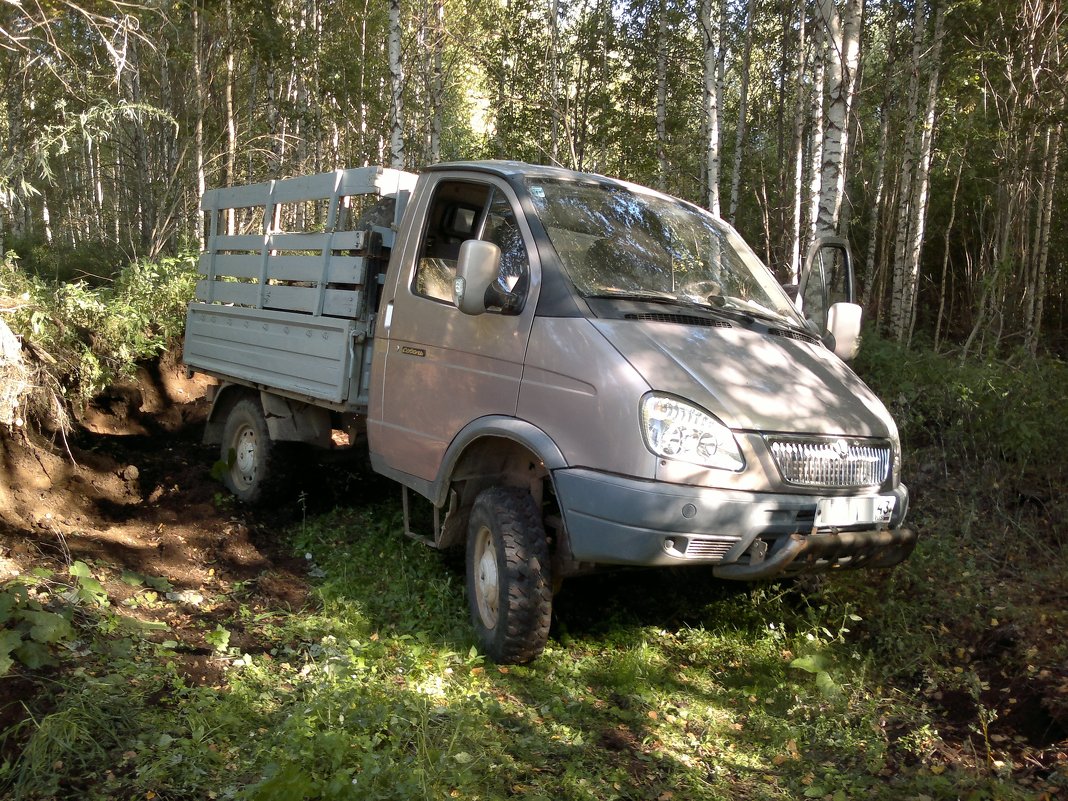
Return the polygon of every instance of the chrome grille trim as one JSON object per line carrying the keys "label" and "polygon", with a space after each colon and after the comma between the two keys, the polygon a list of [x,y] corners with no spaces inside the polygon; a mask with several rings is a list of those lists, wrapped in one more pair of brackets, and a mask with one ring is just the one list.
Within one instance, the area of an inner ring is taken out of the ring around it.
{"label": "chrome grille trim", "polygon": [[684,556],[688,558],[717,558],[721,559],[737,544],[737,540],[721,540],[699,537],[689,537]]}
{"label": "chrome grille trim", "polygon": [[767,437],[765,439],[783,479],[788,483],[807,487],[860,488],[880,486],[890,474],[891,460],[891,447],[889,441],[853,438],[813,437]]}

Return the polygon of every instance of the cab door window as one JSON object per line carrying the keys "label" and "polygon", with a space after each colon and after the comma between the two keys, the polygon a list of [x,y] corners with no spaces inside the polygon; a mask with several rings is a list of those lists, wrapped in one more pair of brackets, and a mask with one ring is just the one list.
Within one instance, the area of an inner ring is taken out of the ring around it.
{"label": "cab door window", "polygon": [[522,307],[529,282],[529,262],[526,249],[514,210],[504,193],[499,189],[482,184],[457,181],[446,181],[439,184],[432,199],[411,288],[414,294],[436,301],[451,304],[453,300],[453,286],[460,246],[469,239],[480,239],[494,243],[501,249],[501,265],[493,298],[487,298],[487,305],[507,313],[516,313]]}

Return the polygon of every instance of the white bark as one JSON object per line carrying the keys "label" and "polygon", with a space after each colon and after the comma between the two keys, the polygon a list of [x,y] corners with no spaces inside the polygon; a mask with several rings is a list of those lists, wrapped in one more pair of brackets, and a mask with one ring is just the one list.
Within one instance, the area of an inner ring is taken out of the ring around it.
{"label": "white bark", "polygon": [[845,168],[848,146],[848,125],[853,87],[859,61],[859,40],[861,0],[844,0],[841,15],[833,0],[818,0],[819,13],[825,39],[827,94],[828,98],[823,136],[820,195],[815,231],[820,235],[836,233],[845,189]]}
{"label": "white bark", "polygon": [[656,66],[657,93],[655,114],[656,122],[658,172],[657,177],[657,188],[661,191],[667,191],[668,160],[666,147],[667,133],[667,98],[668,92],[667,69],[668,29],[666,0],[659,0],[658,6]]}
{"label": "white bark", "polygon": [[918,288],[923,240],[926,228],[926,215],[929,198],[929,181],[940,70],[940,54],[943,36],[944,7],[940,5],[936,12],[934,24],[934,39],[930,53],[927,105],[924,116],[916,178],[911,206],[913,220],[910,226],[910,239],[907,252],[908,258],[906,267],[909,278],[908,329],[907,339],[911,339],[916,317],[916,299]]}
{"label": "white bark", "polygon": [[808,193],[808,223],[805,242],[801,252],[806,252],[816,237],[821,184],[823,156],[822,152],[824,137],[823,132],[824,114],[825,66],[823,54],[825,47],[825,39],[820,28],[816,27],[813,33],[812,50],[813,77],[810,99],[810,141],[808,174],[809,178]]}
{"label": "white bark", "polygon": [[704,55],[703,88],[705,132],[705,164],[707,176],[707,208],[715,215],[720,215],[720,195],[719,190],[720,168],[720,136],[719,113],[719,66],[722,58],[721,45],[721,15],[723,0],[701,0],[701,20]]}
{"label": "white bark", "polygon": [[907,251],[909,239],[909,228],[912,218],[910,211],[916,159],[919,148],[919,127],[917,122],[919,99],[919,82],[924,41],[923,3],[916,3],[913,26],[913,43],[907,103],[906,120],[910,127],[906,135],[898,182],[898,203],[894,253],[889,326],[892,337],[899,341],[904,341],[909,328],[911,317],[910,305],[912,295],[909,285],[911,278],[907,271]]}
{"label": "white bark", "polygon": [[199,198],[202,197],[206,188],[204,126],[204,116],[206,100],[206,93],[201,53],[202,41],[202,21],[198,2],[193,3],[193,61],[195,96],[194,149],[198,201],[194,221],[195,236],[198,242],[204,243],[204,215],[199,210]]}
{"label": "white bark", "polygon": [[790,223],[789,266],[788,283],[798,284],[801,265],[801,236],[804,164],[804,115],[806,99],[804,80],[807,67],[806,19],[805,2],[798,0],[798,52],[796,76],[796,93],[793,116],[793,136],[791,154],[793,170],[792,183],[792,207]]}
{"label": "white bark", "polygon": [[727,219],[733,224],[736,218],[739,202],[743,150],[746,132],[749,80],[754,21],[756,8],[756,0],[748,0],[745,21],[745,34],[741,66],[738,120],[735,134],[735,148],[731,184],[729,207]]}
{"label": "white bark", "polygon": [[404,119],[403,98],[404,75],[403,71],[401,44],[401,15],[400,0],[389,0],[389,26],[388,51],[391,98],[390,109],[391,132],[390,141],[390,161],[393,168],[403,169],[405,165]]}
{"label": "white bark", "polygon": [[[1031,353],[1036,353],[1039,335],[1043,318],[1053,209],[1054,194],[1058,174],[1060,145],[1063,128],[1063,120],[1058,120],[1051,133],[1043,168],[1043,192],[1041,213],[1039,226],[1037,256],[1032,291],[1034,298],[1026,324],[1025,337],[1025,345]],[[1065,107],[1065,98],[1062,94],[1060,105],[1061,118]]]}

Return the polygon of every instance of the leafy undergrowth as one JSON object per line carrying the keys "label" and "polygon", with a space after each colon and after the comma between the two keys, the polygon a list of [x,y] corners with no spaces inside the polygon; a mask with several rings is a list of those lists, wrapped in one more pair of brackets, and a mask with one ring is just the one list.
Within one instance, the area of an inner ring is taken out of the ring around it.
{"label": "leafy undergrowth", "polygon": [[[298,525],[289,536],[318,586],[315,607],[298,613],[238,607],[242,647],[233,646],[227,622],[206,636],[219,669],[216,682],[191,683],[172,656],[180,644],[138,629],[128,610],[109,606],[82,565],[64,579],[42,574],[20,579],[21,637],[47,647],[62,665],[53,694],[7,735],[0,789],[16,798],[441,799],[725,799],[1031,799],[1063,797],[1068,790],[1063,718],[1050,706],[1044,732],[1004,725],[1015,704],[1037,704],[1034,688],[1056,691],[1053,671],[1063,657],[1064,603],[1012,592],[1029,549],[1050,577],[1064,566],[1064,556],[1021,536],[997,553],[976,546],[993,538],[971,494],[956,487],[959,509],[916,508],[926,535],[915,558],[893,572],[837,576],[815,592],[777,585],[753,588],[717,583],[700,571],[620,573],[575,580],[557,598],[554,632],[544,656],[531,666],[505,668],[486,663],[472,647],[461,574],[453,560],[402,537],[395,504],[338,510]],[[1045,651],[1022,651],[1036,627],[1054,632]],[[52,625],[34,639],[28,602]],[[943,527],[948,518],[973,522],[977,529]],[[995,525],[1037,523],[1004,514]]]}

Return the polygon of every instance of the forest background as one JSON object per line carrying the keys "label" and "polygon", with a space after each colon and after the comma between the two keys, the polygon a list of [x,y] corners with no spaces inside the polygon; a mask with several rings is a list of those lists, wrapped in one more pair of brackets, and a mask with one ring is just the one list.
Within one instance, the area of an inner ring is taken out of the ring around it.
{"label": "forest background", "polygon": [[1066,189],[1059,175],[1064,147],[1066,16],[1059,0],[868,0],[497,0],[483,4],[463,0],[214,0],[186,2],[36,2],[0,5],[0,251],[17,254],[19,268],[44,278],[106,283],[129,261],[198,249],[202,222],[197,199],[204,188],[370,164],[417,167],[441,160],[494,157],[557,164],[652,185],[707,206],[731,221],[784,281],[790,280],[816,231],[835,232],[852,239],[867,314],[890,339],[983,355],[1068,352],[1068,233],[1057,210],[1066,208]]}

